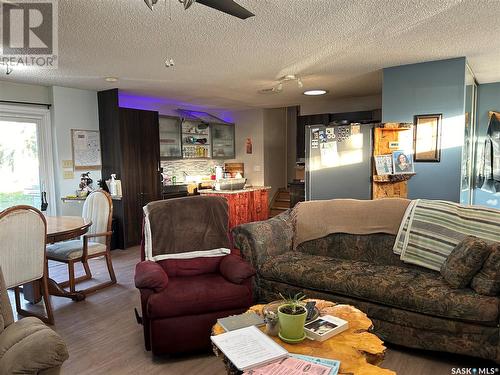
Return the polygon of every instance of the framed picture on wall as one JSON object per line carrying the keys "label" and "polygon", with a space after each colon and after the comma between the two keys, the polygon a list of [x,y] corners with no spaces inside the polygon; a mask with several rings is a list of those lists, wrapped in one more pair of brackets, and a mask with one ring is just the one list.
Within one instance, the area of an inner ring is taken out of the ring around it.
{"label": "framed picture on wall", "polygon": [[441,138],[442,114],[431,114],[429,115],[416,115],[414,119],[414,162],[440,162],[441,150]]}
{"label": "framed picture on wall", "polygon": [[411,152],[407,152],[403,150],[399,150],[392,153],[393,167],[393,174],[402,174],[415,173],[414,169],[413,158]]}
{"label": "framed picture on wall", "polygon": [[389,175],[393,173],[392,156],[392,155],[388,154],[390,155],[379,155],[375,156],[375,163],[377,175]]}

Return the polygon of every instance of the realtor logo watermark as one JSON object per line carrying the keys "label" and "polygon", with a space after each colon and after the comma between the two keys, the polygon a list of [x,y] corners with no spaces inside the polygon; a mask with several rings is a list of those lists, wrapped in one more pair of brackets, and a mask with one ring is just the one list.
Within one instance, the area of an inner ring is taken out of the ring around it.
{"label": "realtor logo watermark", "polygon": [[1,8],[0,14],[1,26],[1,37],[0,64],[13,68],[20,67],[33,67],[52,69],[57,69],[58,39],[58,15],[57,0],[0,0]]}
{"label": "realtor logo watermark", "polygon": [[456,367],[451,369],[451,375],[495,375],[499,374],[499,368],[495,367],[466,367],[464,368]]}

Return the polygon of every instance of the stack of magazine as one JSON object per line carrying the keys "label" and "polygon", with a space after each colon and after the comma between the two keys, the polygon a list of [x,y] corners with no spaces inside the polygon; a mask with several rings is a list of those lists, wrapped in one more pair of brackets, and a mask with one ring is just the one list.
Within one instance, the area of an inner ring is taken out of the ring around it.
{"label": "stack of magazine", "polygon": [[339,361],[322,358],[291,354],[269,337],[254,326],[247,327],[235,330],[211,337],[212,342],[218,347],[237,369],[249,375],[270,375],[274,374],[301,375],[337,375],[340,365]]}

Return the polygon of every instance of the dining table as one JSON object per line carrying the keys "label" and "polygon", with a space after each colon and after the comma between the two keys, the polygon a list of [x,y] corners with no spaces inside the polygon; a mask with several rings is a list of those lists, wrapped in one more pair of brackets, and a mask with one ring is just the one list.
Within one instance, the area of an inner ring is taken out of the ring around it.
{"label": "dining table", "polygon": [[[46,244],[49,244],[77,238],[87,233],[92,223],[91,221],[82,217],[74,216],[45,216],[47,224]],[[79,291],[72,292],[68,291],[62,287],[53,279],[48,276],[48,287],[50,295],[69,298],[75,301],[80,301],[85,299],[85,294]],[[40,287],[36,281],[23,286],[24,299],[34,304],[39,303],[42,297]]]}

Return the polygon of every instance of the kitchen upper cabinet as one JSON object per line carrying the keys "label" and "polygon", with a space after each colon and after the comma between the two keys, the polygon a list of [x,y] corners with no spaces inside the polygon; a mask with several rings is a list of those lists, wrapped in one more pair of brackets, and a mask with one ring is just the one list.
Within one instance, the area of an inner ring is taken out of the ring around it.
{"label": "kitchen upper cabinet", "polygon": [[159,116],[159,132],[160,152],[160,156],[161,160],[178,159],[182,158],[182,149],[181,126],[182,122],[179,117],[163,116]]}
{"label": "kitchen upper cabinet", "polygon": [[182,153],[184,159],[235,159],[235,124],[227,122],[217,117],[204,112],[178,109],[178,111],[182,119]]}
{"label": "kitchen upper cabinet", "polygon": [[182,154],[184,159],[207,159],[212,157],[212,145],[210,141],[211,128],[208,124],[197,121],[189,120],[182,120]]}
{"label": "kitchen upper cabinet", "polygon": [[211,124],[212,136],[212,152],[213,158],[218,159],[235,159],[235,133],[234,124]]}
{"label": "kitchen upper cabinet", "polygon": [[113,214],[117,222],[118,248],[125,248],[139,244],[141,239],[143,212],[142,207],[152,201],[161,199],[160,150],[160,136],[158,112],[124,108],[120,108],[118,104],[118,89],[98,92],[99,124],[101,140],[102,166],[102,179],[109,179],[112,173],[116,174],[122,185],[122,200],[114,200]]}

